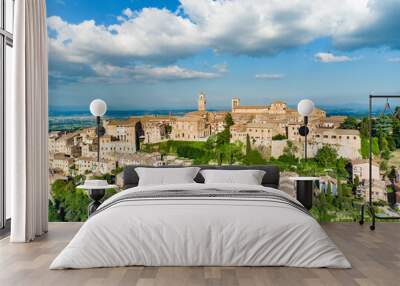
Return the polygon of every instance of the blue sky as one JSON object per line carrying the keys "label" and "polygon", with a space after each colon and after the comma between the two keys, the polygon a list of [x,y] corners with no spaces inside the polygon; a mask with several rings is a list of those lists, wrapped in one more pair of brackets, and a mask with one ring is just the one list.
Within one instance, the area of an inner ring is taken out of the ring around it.
{"label": "blue sky", "polygon": [[198,92],[205,91],[209,108],[229,108],[231,97],[240,97],[243,104],[265,104],[278,99],[294,104],[303,98],[311,98],[318,105],[356,106],[366,104],[368,92],[400,92],[400,23],[396,16],[400,11],[400,1],[388,0],[347,0],[339,8],[334,0],[299,0],[295,7],[290,0],[272,1],[258,0],[238,1],[185,0],[179,1],[130,0],[111,1],[71,0],[47,0],[49,34],[49,67],[50,105],[73,109],[86,107],[93,98],[103,98],[112,109],[174,109],[195,107]]}

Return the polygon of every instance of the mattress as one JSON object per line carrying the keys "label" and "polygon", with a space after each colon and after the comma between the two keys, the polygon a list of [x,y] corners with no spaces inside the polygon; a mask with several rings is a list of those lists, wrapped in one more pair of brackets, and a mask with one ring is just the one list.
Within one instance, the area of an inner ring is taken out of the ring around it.
{"label": "mattress", "polygon": [[350,268],[350,264],[343,254],[316,221],[299,202],[281,191],[267,187],[235,184],[192,184],[136,187],[121,192],[108,199],[99,207],[98,211],[87,220],[72,240],[51,264],[50,269],[110,267],[141,265],[146,266],[276,266],[311,267]]}

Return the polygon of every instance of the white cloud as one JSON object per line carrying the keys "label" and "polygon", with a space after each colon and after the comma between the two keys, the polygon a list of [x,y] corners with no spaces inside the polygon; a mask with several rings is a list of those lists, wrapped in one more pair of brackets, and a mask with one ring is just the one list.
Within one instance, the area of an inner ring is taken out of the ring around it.
{"label": "white cloud", "polygon": [[102,63],[91,66],[97,77],[108,82],[128,82],[136,80],[145,81],[161,81],[180,80],[203,79],[213,79],[218,77],[221,75],[217,73],[198,71],[184,68],[174,65],[160,67],[156,66],[144,65],[128,67],[121,67],[108,64],[100,64]]}
{"label": "white cloud", "polygon": [[400,57],[395,57],[387,59],[388,62],[396,63],[400,63]]}
{"label": "white cloud", "polygon": [[375,17],[370,17],[372,12],[367,4],[369,0],[344,0],[339,6],[335,0],[288,0],[274,1],[252,0],[243,1],[181,0],[181,15],[165,9],[149,8],[133,11],[127,7],[118,18],[127,17],[124,21],[110,26],[98,25],[92,19],[76,24],[67,23],[55,15],[48,20],[49,28],[58,34],[50,39],[50,47],[53,52],[69,61],[85,62],[96,58],[111,57],[165,61],[173,62],[178,59],[190,56],[205,48],[209,48],[219,52],[227,52],[236,54],[263,55],[273,54],[283,50],[308,43],[320,37],[340,37],[347,35],[368,24]]}
{"label": "white cloud", "polygon": [[333,63],[344,62],[348,62],[354,60],[353,58],[347,56],[339,55],[335,55],[331,53],[327,53],[321,52],[316,54],[315,53],[314,57],[316,60],[324,63]]}
{"label": "white cloud", "polygon": [[98,61],[104,61],[141,60],[163,62],[172,62],[179,58],[186,57],[195,53],[207,45],[198,34],[198,29],[190,20],[180,17],[165,9],[145,8],[135,17],[111,26],[97,25],[94,20],[89,20],[76,24],[67,23],[57,16],[48,17],[48,28],[56,32],[56,37],[51,37],[49,41],[51,57],[70,62],[81,63],[92,63]]}
{"label": "white cloud", "polygon": [[228,71],[228,65],[224,63],[222,64],[217,64],[212,67],[219,73],[227,73]]}
{"label": "white cloud", "polygon": [[122,13],[124,15],[129,18],[133,17],[134,13],[130,8],[127,8],[123,10]]}
{"label": "white cloud", "polygon": [[[138,64],[169,66],[175,65],[177,60],[192,56],[208,48],[218,53],[243,54],[253,56],[262,56],[274,54],[309,43],[321,37],[331,38],[335,46],[342,49],[384,45],[394,48],[400,48],[400,21],[396,20],[400,12],[400,1],[388,0],[342,0],[338,6],[337,0],[226,0],[180,0],[181,4],[178,12],[157,8],[145,8],[140,10],[124,9],[117,18],[118,22],[112,25],[101,25],[92,20],[88,20],[78,23],[70,23],[57,16],[48,17],[48,26],[51,31],[49,42],[51,61],[91,65],[102,63],[123,67]],[[322,61],[327,62],[349,61],[349,57],[324,53],[316,58]]]}
{"label": "white cloud", "polygon": [[256,74],[255,77],[256,79],[271,80],[279,80],[284,78],[285,76],[282,74]]}

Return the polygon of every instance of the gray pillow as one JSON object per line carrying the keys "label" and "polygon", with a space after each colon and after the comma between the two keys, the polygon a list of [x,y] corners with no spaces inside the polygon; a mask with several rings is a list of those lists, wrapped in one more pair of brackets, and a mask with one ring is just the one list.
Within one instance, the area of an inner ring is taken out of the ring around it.
{"label": "gray pillow", "polygon": [[172,184],[176,184],[195,183],[194,179],[201,168],[195,167],[171,168],[151,168],[139,167],[134,170],[138,173],[139,181],[138,186],[161,185]]}
{"label": "gray pillow", "polygon": [[240,184],[257,185],[261,185],[263,178],[265,174],[265,171],[259,170],[217,170],[207,169],[200,172],[202,176],[203,176],[205,180],[205,184],[216,183],[229,183]]}

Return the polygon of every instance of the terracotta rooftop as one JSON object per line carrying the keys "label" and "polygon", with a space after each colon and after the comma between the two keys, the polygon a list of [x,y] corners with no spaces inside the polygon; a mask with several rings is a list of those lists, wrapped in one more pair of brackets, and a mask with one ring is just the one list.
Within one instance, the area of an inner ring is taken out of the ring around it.
{"label": "terracotta rooftop", "polygon": [[322,134],[327,133],[333,133],[337,135],[355,135],[357,136],[361,133],[357,130],[351,129],[332,129],[316,128],[315,130],[314,128],[314,133],[318,133]]}
{"label": "terracotta rooftop", "polygon": [[266,105],[261,106],[263,105],[253,105],[241,106],[241,105],[234,108],[235,109],[267,109],[270,107]]}

